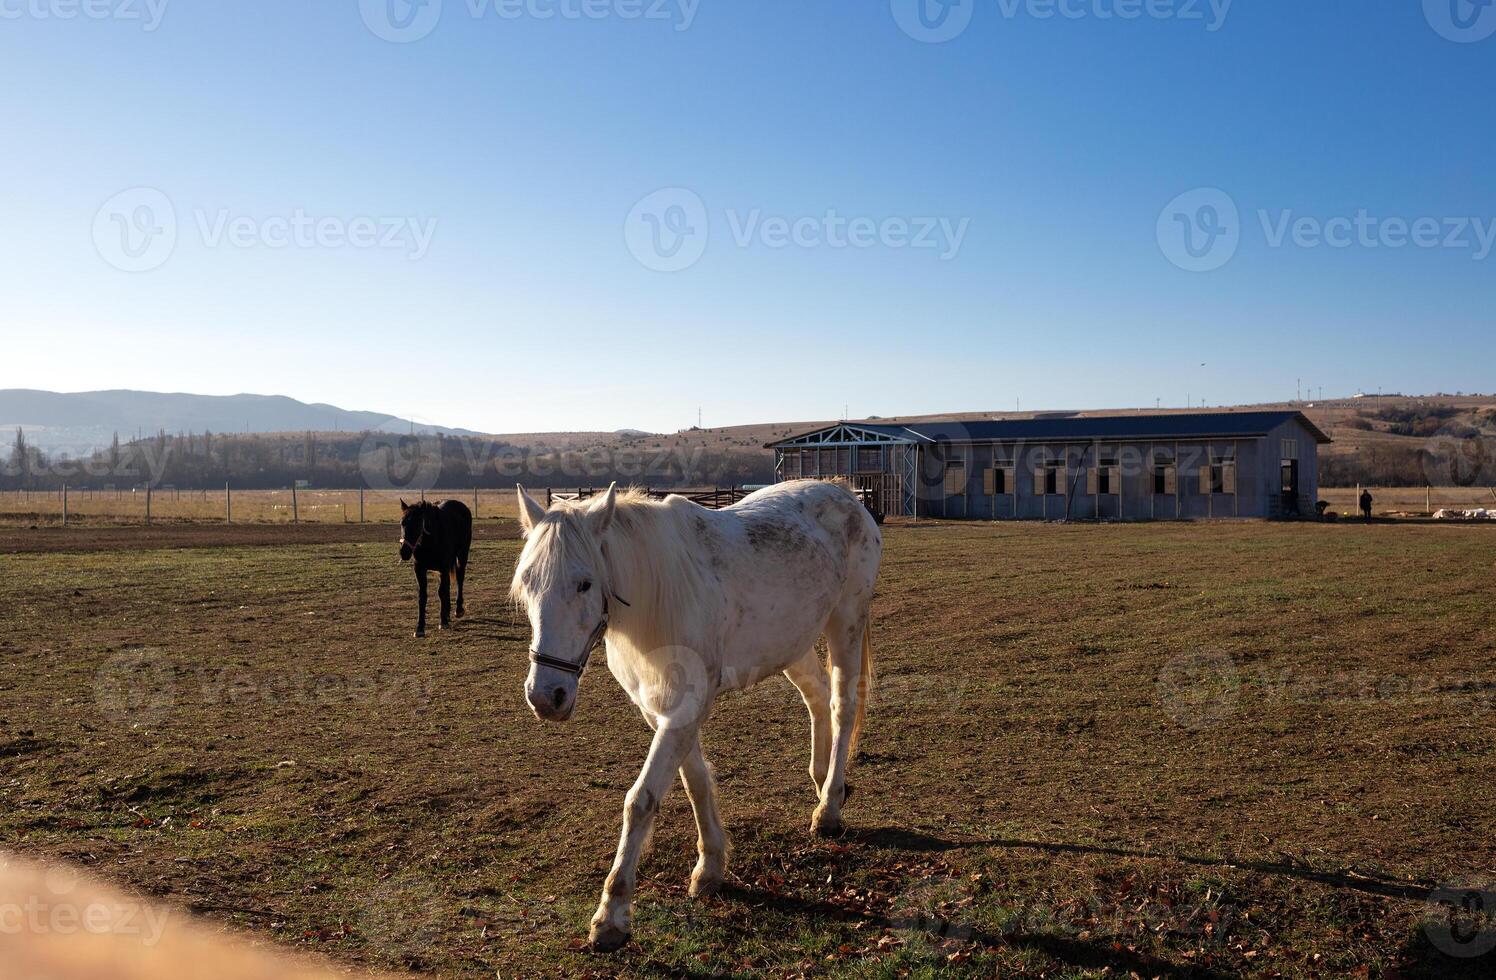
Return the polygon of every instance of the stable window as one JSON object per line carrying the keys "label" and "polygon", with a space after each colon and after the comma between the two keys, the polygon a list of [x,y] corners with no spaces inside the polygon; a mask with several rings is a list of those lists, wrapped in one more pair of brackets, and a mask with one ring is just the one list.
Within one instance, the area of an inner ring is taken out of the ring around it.
{"label": "stable window", "polygon": [[1207,492],[1214,494],[1234,494],[1236,490],[1236,464],[1234,450],[1211,454],[1209,463],[1203,472],[1203,480],[1208,488]]}
{"label": "stable window", "polygon": [[800,459],[800,454],[798,450],[785,450],[782,454],[782,470],[783,478],[787,480],[797,479],[801,476]]}
{"label": "stable window", "polygon": [[1176,461],[1173,453],[1169,451],[1155,451],[1153,457],[1153,473],[1154,493],[1161,495],[1176,495],[1178,490],[1178,474]]}
{"label": "stable window", "polygon": [[1281,458],[1284,460],[1295,460],[1299,458],[1298,443],[1296,439],[1290,438],[1285,438],[1281,440]]}
{"label": "stable window", "polygon": [[1063,495],[1067,492],[1066,484],[1066,459],[1062,457],[1052,457],[1047,460],[1043,469],[1043,494],[1048,495]]}
{"label": "stable window", "polygon": [[946,496],[957,496],[964,495],[966,491],[966,467],[964,461],[952,461],[946,463],[944,475],[944,491]]}
{"label": "stable window", "polygon": [[1014,470],[1011,464],[998,460],[992,466],[984,471],[984,494],[989,496],[1010,494],[1014,492]]}
{"label": "stable window", "polygon": [[1113,454],[1098,457],[1097,465],[1091,468],[1088,473],[1088,493],[1095,495],[1111,495],[1120,494],[1121,486],[1118,458]]}
{"label": "stable window", "polygon": [[883,468],[881,447],[858,447],[857,452],[857,473],[874,473],[881,472]]}

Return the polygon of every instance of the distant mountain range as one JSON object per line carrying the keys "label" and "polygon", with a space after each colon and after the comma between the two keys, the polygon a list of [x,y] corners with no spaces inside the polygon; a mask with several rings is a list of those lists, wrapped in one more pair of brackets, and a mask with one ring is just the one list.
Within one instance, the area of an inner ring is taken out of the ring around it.
{"label": "distant mountain range", "polygon": [[245,394],[222,396],[119,390],[67,393],[22,389],[0,389],[0,430],[7,445],[15,428],[22,427],[28,442],[50,453],[65,452],[76,457],[109,445],[116,432],[122,442],[163,430],[170,434],[209,430],[219,433],[319,431],[382,431],[426,434],[475,435],[468,430],[423,425],[386,413],[347,410],[326,404],[309,404],[284,396]]}

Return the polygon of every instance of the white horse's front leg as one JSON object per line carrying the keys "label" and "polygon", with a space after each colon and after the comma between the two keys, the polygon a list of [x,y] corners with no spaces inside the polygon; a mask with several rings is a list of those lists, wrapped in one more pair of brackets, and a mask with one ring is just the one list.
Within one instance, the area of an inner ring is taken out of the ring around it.
{"label": "white horse's front leg", "polygon": [[648,757],[637,780],[626,796],[621,837],[614,863],[606,880],[600,905],[591,922],[590,940],[594,948],[604,952],[618,949],[628,941],[632,922],[632,901],[636,887],[637,867],[642,849],[661,801],[688,752],[697,744],[697,725],[677,727],[663,725],[657,729]]}
{"label": "white horse's front leg", "polygon": [[688,753],[680,771],[694,812],[698,829],[699,859],[691,877],[690,891],[691,897],[706,897],[717,893],[725,877],[727,862],[728,840],[719,816],[714,778],[710,767],[705,759],[698,739]]}

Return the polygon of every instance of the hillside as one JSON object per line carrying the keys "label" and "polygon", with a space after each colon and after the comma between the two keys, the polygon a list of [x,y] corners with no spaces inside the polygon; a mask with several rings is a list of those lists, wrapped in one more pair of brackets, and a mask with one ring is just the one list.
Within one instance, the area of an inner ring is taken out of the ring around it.
{"label": "hillside", "polygon": [[[122,442],[160,432],[282,432],[310,430],[351,432],[372,431],[412,432],[413,423],[386,413],[347,410],[326,404],[309,404],[288,397],[247,394],[223,396],[121,390],[63,393],[26,389],[0,389],[0,432],[23,428],[29,443],[45,451],[81,455],[109,445],[117,432]],[[463,430],[414,425],[414,431],[460,434]]]}
{"label": "hillside", "polygon": [[[418,427],[412,439],[407,422],[371,413],[355,413],[281,399],[263,400],[289,403],[286,413],[329,411],[343,429],[242,434],[215,419],[123,446],[124,463],[115,463],[100,454],[89,467],[65,470],[38,457],[29,464],[30,477],[22,476],[11,453],[1,454],[0,486],[42,486],[54,483],[128,485],[146,480],[179,486],[220,486],[227,480],[243,487],[281,487],[300,479],[325,488],[371,485],[413,486],[417,467],[437,487],[508,487],[519,481],[534,487],[572,487],[620,482],[659,486],[706,486],[772,482],[772,456],[765,443],[828,424],[825,420],[765,423],[654,434],[636,430],[480,435]],[[1301,410],[1336,441],[1321,451],[1322,485],[1435,486],[1496,485],[1496,396],[1386,396],[1307,403],[1271,403],[1216,411]],[[944,418],[968,420],[1035,417],[1046,412],[887,417],[867,420],[886,424]],[[1068,413],[1082,418],[1146,411],[1123,409]],[[360,421],[374,423],[365,431],[349,431]]]}

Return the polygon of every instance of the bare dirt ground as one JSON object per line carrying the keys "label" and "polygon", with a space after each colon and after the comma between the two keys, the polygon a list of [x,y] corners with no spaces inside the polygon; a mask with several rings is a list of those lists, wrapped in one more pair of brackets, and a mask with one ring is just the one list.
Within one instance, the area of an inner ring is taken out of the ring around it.
{"label": "bare dirt ground", "polygon": [[644,756],[648,732],[604,669],[589,671],[571,724],[542,726],[522,704],[527,631],[502,597],[518,544],[510,524],[481,526],[470,575],[472,614],[453,631],[413,641],[414,585],[394,557],[393,527],[14,528],[0,534],[0,846],[79,862],[113,879],[266,939],[358,963],[458,976],[852,975],[1481,977],[1493,974],[1491,923],[1455,926],[1430,898],[1443,885],[1488,887],[1496,877],[1496,577],[1496,534],[1486,527],[1415,525],[890,525],[874,635],[881,671],[842,841],[812,840],[805,712],[782,678],[722,700],[707,734],[735,847],[730,889],[707,904],[685,896],[695,837],[683,793],[668,799],[642,878],[634,943],[613,958],[590,955],[581,942],[615,843],[622,797]]}

